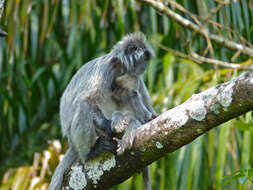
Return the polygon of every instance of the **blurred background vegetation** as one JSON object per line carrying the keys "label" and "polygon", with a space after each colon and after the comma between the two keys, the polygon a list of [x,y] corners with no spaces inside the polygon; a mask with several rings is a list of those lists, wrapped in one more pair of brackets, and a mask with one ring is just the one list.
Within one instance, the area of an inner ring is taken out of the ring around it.
{"label": "blurred background vegetation", "polygon": [[[75,72],[86,62],[94,58],[109,52],[112,46],[127,33],[137,31],[143,31],[147,36],[157,55],[150,63],[144,78],[152,97],[153,105],[159,114],[183,102],[192,95],[238,75],[240,70],[219,67],[205,63],[199,64],[176,55],[162,47],[168,47],[187,54],[187,48],[202,55],[207,45],[206,39],[180,26],[169,18],[147,5],[138,1],[130,0],[25,0],[7,0],[5,4],[4,13],[0,23],[0,27],[9,33],[7,38],[0,38],[0,182],[0,189],[46,189],[52,174],[67,146],[66,140],[61,139],[58,110],[61,94]],[[152,164],[152,189],[158,190],[215,189],[253,189],[253,116],[252,112],[224,124],[203,135],[190,144]],[[244,43],[252,48],[253,36],[253,2],[249,0],[218,1],[212,0],[175,0],[179,4],[198,18],[206,14],[211,14],[207,26],[212,32],[234,41]],[[244,55],[234,56],[236,52],[223,48],[213,43],[214,57],[219,60],[235,62],[241,65],[252,63],[251,59]],[[112,189],[141,189],[142,184],[140,175],[136,174],[132,178]],[[186,18],[192,20],[187,13],[182,11],[169,3],[169,7]]]}

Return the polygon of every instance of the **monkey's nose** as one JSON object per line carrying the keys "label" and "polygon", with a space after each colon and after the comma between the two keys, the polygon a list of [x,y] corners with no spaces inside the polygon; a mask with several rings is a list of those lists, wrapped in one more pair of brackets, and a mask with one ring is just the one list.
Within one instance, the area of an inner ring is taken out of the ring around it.
{"label": "monkey's nose", "polygon": [[151,56],[151,53],[150,52],[146,50],[144,53],[145,56],[145,60],[150,60]]}

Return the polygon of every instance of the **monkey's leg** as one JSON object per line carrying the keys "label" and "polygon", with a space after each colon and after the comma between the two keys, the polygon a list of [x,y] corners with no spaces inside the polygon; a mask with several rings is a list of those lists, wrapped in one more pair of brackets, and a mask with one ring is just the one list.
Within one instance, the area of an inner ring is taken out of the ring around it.
{"label": "monkey's leg", "polygon": [[116,149],[116,142],[111,141],[114,134],[111,128],[111,121],[106,118],[100,109],[96,105],[92,105],[92,103],[88,102],[82,102],[75,118],[77,118],[76,123],[72,125],[74,126],[71,133],[72,137],[72,141],[79,155],[83,162],[88,159],[96,157],[107,152],[115,153]]}
{"label": "monkey's leg", "polygon": [[93,122],[94,109],[88,102],[84,101],[78,103],[76,109],[71,125],[69,135],[68,134],[69,141],[74,147],[79,156],[83,163],[86,161],[89,152],[94,145],[96,141],[97,135],[95,130],[95,126]]}
{"label": "monkey's leg", "polygon": [[92,121],[92,116],[90,108],[87,103],[83,102],[80,102],[77,106],[75,111],[74,114],[68,135],[69,144],[69,148],[64,157],[64,158],[60,163],[57,168],[52,178],[49,188],[49,190],[60,190],[61,188],[63,176],[66,169],[70,167],[71,165],[75,160],[79,156],[83,162],[85,161],[89,152],[91,148],[94,144],[96,139],[95,127]]}

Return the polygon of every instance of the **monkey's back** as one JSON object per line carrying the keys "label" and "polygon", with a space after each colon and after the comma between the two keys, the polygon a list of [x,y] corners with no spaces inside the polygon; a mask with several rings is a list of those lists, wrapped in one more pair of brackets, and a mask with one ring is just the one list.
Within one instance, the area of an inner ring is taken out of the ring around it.
{"label": "monkey's back", "polygon": [[67,86],[61,98],[60,105],[60,118],[63,135],[67,135],[69,131],[74,114],[79,103],[83,101],[92,101],[92,99],[96,99],[96,101],[102,100],[106,96],[106,92],[100,89],[108,89],[110,88],[104,85],[108,85],[108,82],[104,82],[111,79],[107,79],[109,75],[108,75],[110,67],[108,61],[108,56],[106,55],[101,57],[100,57],[90,61],[81,67],[73,77]]}

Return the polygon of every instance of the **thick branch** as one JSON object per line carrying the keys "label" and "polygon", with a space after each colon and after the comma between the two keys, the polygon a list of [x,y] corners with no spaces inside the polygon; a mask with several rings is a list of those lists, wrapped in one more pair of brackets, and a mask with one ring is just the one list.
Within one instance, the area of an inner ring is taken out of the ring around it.
{"label": "thick branch", "polygon": [[200,34],[204,37],[206,38],[207,36],[213,41],[219,44],[224,46],[229,49],[234,50],[240,51],[240,52],[249,56],[253,58],[253,49],[249,47],[224,38],[215,34],[211,34],[206,28],[202,27],[199,26],[189,20],[185,18],[173,11],[168,7],[163,4],[162,2],[154,0],[141,0],[144,2],[150,5],[160,12],[165,14],[172,19],[178,23],[182,26],[192,30]]}
{"label": "thick branch", "polygon": [[64,183],[64,187],[76,187],[73,189],[107,189],[122,182],[143,168],[167,154],[176,150],[192,141],[205,132],[229,120],[245,113],[253,109],[253,71],[247,71],[235,79],[209,89],[201,93],[194,95],[184,103],[172,109],[165,112],[155,119],[148,123],[139,127],[136,132],[136,136],[133,148],[130,152],[125,152],[124,156],[104,155],[103,157],[92,160],[83,165],[79,162],[74,164],[65,175]]}

